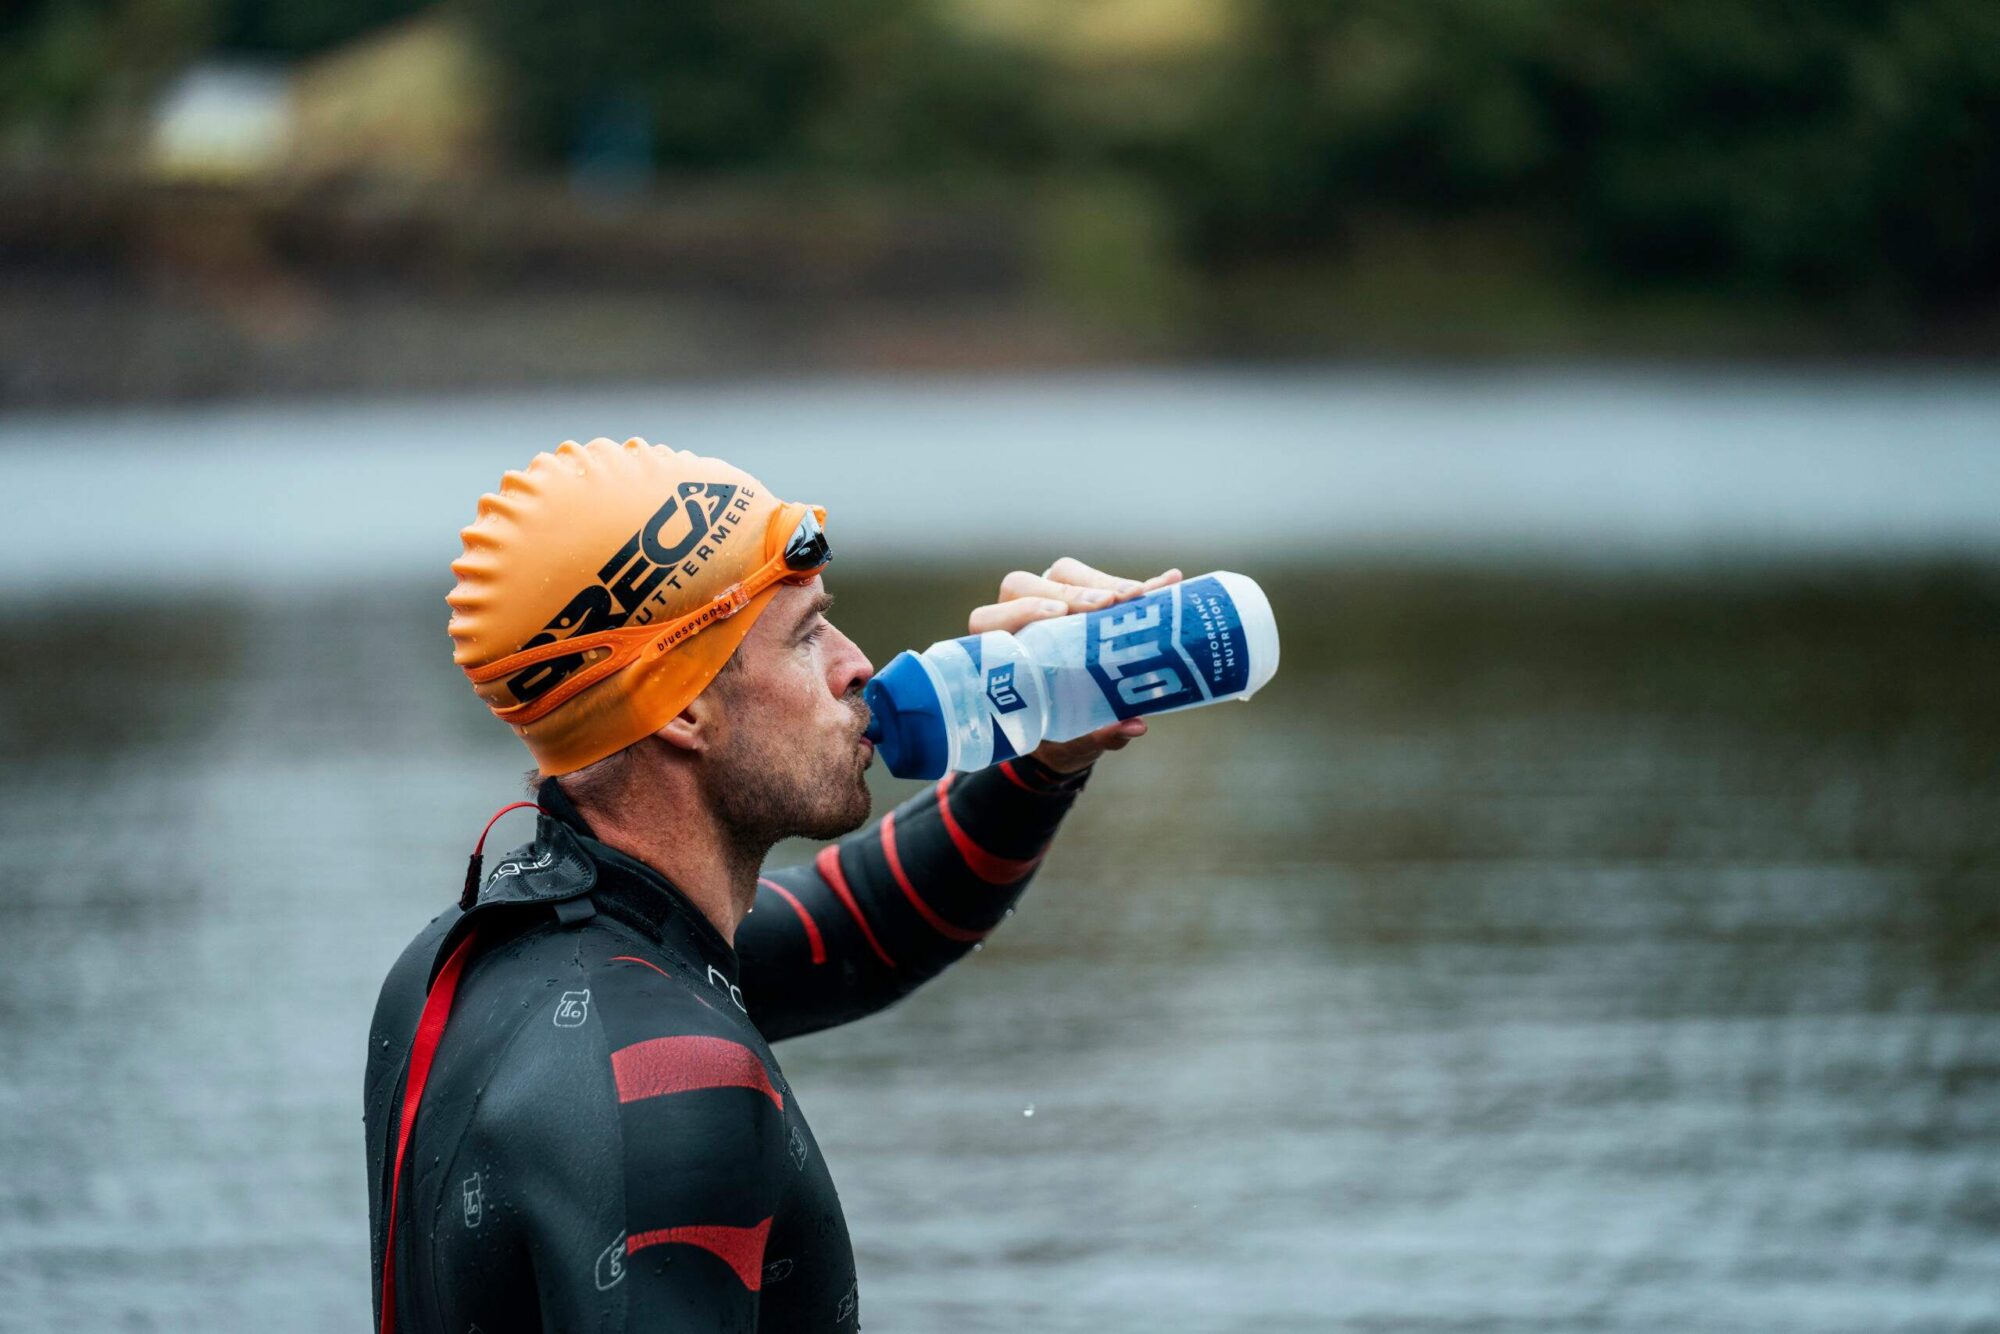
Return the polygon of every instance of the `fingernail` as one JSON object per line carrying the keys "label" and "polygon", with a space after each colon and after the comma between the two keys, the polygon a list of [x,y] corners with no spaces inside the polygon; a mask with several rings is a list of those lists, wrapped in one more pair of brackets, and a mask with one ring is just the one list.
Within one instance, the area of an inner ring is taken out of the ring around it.
{"label": "fingernail", "polygon": [[1077,596],[1080,601],[1093,604],[1098,604],[1108,601],[1111,596],[1111,591],[1102,589],[1088,589],[1080,592]]}
{"label": "fingernail", "polygon": [[1043,612],[1056,615],[1066,614],[1069,610],[1068,604],[1060,601],[1051,599],[1044,599],[1039,602],[1039,607]]}

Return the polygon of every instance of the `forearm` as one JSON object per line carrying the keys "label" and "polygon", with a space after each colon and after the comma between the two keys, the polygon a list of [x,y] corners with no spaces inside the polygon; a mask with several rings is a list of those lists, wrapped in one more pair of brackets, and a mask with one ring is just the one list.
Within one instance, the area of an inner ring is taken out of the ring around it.
{"label": "forearm", "polygon": [[969,775],[953,775],[925,789],[870,826],[821,852],[814,862],[775,873],[760,886],[757,909],[737,934],[746,995],[761,1029],[772,1039],[821,1029],[881,1010],[936,975],[984,939],[1024,892],[1089,774],[1062,775],[1028,758]]}

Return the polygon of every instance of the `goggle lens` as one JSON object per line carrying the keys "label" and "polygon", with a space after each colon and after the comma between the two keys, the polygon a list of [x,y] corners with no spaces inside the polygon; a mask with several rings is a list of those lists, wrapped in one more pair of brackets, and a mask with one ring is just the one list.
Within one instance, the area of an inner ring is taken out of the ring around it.
{"label": "goggle lens", "polygon": [[816,570],[831,562],[832,554],[827,534],[816,513],[809,510],[801,519],[784,548],[783,559],[789,570],[803,572]]}

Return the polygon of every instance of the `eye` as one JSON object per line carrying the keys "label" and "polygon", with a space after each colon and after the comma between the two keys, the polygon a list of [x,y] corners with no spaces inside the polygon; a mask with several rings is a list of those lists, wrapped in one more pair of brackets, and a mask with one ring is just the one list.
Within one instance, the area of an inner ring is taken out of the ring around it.
{"label": "eye", "polygon": [[801,639],[801,644],[812,644],[822,637],[827,627],[826,621],[819,621]]}

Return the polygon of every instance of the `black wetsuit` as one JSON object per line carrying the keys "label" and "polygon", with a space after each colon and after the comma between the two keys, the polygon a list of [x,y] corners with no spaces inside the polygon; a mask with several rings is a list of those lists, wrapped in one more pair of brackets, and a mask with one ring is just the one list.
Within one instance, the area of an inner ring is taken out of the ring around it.
{"label": "black wetsuit", "polygon": [[531,1330],[660,1331],[843,1330],[858,1327],[853,1255],[833,1180],[768,1044],[880,1011],[941,971],[994,927],[1024,888],[1082,781],[1022,760],[934,786],[807,863],[766,877],[732,948],[658,872],[597,842],[556,784],[543,784],[535,842],[493,863],[471,911],[443,913],[411,945],[385,981],[371,1030],[365,1099],[378,1329],[383,1245],[406,1064],[430,979],[469,932],[474,941],[422,1099],[397,1199],[395,1284],[398,1334],[500,1334]]}

